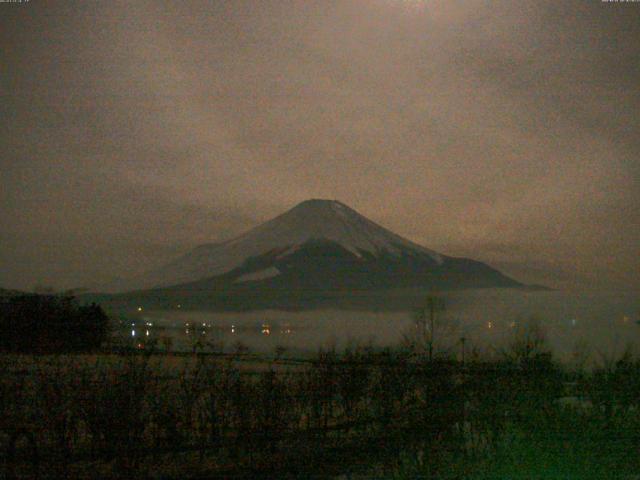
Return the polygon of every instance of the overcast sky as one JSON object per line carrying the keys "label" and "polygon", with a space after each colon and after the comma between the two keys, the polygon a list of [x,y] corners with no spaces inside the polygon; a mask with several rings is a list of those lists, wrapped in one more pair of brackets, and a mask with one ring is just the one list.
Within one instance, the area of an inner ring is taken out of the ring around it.
{"label": "overcast sky", "polygon": [[98,284],[156,267],[200,243],[228,239],[310,197],[337,199],[393,231],[439,252],[485,261],[520,280],[570,288],[640,289],[640,3],[603,3],[599,0],[562,1],[312,0],[127,1],[33,1],[0,5],[0,286],[31,289],[36,283],[62,288]]}

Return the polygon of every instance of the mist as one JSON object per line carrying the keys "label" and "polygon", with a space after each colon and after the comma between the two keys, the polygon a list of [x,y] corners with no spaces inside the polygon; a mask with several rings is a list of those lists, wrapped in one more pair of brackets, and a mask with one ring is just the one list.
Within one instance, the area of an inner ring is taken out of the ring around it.
{"label": "mist", "polygon": [[[557,358],[564,363],[575,361],[577,355],[586,355],[593,362],[600,362],[620,355],[628,348],[637,349],[640,339],[640,300],[636,295],[622,293],[582,294],[558,291],[543,292],[506,289],[481,289],[444,294],[445,310],[437,314],[438,327],[435,342],[437,352],[449,355],[460,356],[460,338],[465,338],[467,356],[475,351],[483,356],[498,357],[517,333],[518,329],[532,322],[538,323],[545,333],[547,343]],[[216,343],[226,351],[233,351],[240,343],[254,353],[273,354],[277,347],[285,347],[287,356],[310,356],[322,348],[334,348],[341,350],[350,346],[394,347],[404,345],[415,335],[415,312],[373,312],[349,310],[320,310],[300,312],[288,312],[268,310],[243,313],[220,313],[172,310],[147,312],[140,317],[162,327],[175,328],[176,349],[190,350],[193,338],[183,336],[185,325],[189,325],[192,333],[198,334],[206,324],[207,341]],[[270,329],[267,336],[263,331],[264,327]]]}

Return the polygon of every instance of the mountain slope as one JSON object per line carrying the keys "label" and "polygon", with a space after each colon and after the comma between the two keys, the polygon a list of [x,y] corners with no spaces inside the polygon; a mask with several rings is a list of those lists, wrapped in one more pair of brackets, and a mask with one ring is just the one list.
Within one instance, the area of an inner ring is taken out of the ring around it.
{"label": "mountain slope", "polygon": [[422,253],[432,257],[435,262],[442,262],[441,255],[401,237],[369,220],[344,204],[334,201],[313,199],[303,202],[281,215],[259,226],[236,238],[223,243],[203,245],[166,266],[136,279],[127,289],[158,287],[178,284],[222,274],[240,266],[246,260],[275,250],[281,255],[286,255],[310,240],[322,239],[336,242],[358,257],[368,253],[373,255],[386,251],[395,255],[405,251]]}
{"label": "mountain slope", "polygon": [[373,292],[415,288],[444,289],[491,287],[518,287],[523,285],[487,265],[473,260],[445,256],[403,238],[369,220],[338,201],[308,200],[279,216],[230,241],[202,246],[164,267],[136,280],[137,292],[117,296],[120,302],[138,301],[165,307],[178,304],[200,308],[224,309],[283,308],[308,308],[322,306],[333,306],[348,297],[366,296]]}

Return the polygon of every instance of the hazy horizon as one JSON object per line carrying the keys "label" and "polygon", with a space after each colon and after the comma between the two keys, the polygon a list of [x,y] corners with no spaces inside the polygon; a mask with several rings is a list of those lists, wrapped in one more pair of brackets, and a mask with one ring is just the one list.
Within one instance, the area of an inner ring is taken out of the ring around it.
{"label": "hazy horizon", "polygon": [[[640,338],[640,299],[633,295],[607,294],[585,295],[562,292],[537,292],[507,289],[475,289],[444,294],[445,309],[437,314],[436,347],[438,352],[459,353],[460,338],[465,337],[468,354],[476,348],[484,355],[500,355],[517,334],[534,323],[539,326],[555,359],[565,363],[573,361],[576,353],[589,354],[589,360],[597,363],[609,358],[617,358],[629,347],[637,354],[637,343]],[[125,315],[127,319],[140,322],[134,327],[124,325],[123,334],[132,341],[145,338],[145,330],[162,327],[171,329],[160,333],[174,338],[174,349],[190,350],[194,339],[201,338],[231,353],[240,341],[253,353],[274,354],[276,347],[287,347],[285,356],[314,355],[319,348],[335,348],[340,351],[349,345],[356,346],[396,347],[415,337],[414,311],[395,311],[391,312],[348,310],[325,308],[298,312],[267,310],[244,312],[216,312],[193,310],[145,310],[140,313],[132,311]],[[183,335],[185,324],[189,324],[190,336]],[[207,335],[199,336],[203,322]],[[265,326],[271,330],[268,336],[261,329]],[[137,337],[130,337],[131,328],[137,332]],[[153,327],[145,327],[147,321],[153,322]]]}

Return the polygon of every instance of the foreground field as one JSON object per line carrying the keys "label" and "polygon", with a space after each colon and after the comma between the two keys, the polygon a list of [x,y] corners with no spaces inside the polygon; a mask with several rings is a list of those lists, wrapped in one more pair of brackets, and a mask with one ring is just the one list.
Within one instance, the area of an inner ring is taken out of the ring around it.
{"label": "foreground field", "polygon": [[444,358],[430,360],[422,351],[356,348],[342,352],[322,351],[311,361],[258,358],[241,352],[233,355],[158,355],[137,352],[121,355],[31,356],[7,355],[0,357],[3,463],[6,477],[39,478],[288,478],[329,477],[346,474],[357,477],[434,478],[626,478],[640,468],[636,453],[640,442],[640,362],[628,356],[589,372],[558,366],[538,338],[523,337],[513,342],[500,361],[468,357],[465,363]]}

